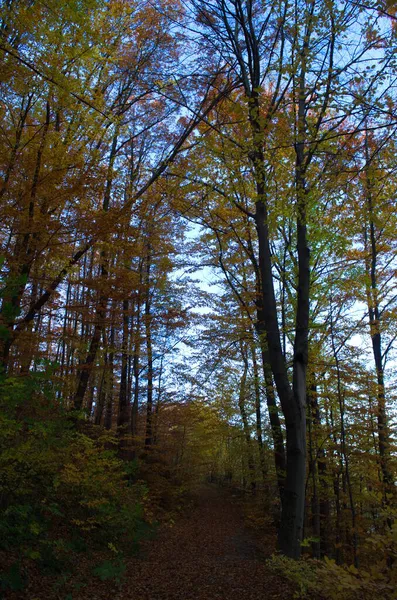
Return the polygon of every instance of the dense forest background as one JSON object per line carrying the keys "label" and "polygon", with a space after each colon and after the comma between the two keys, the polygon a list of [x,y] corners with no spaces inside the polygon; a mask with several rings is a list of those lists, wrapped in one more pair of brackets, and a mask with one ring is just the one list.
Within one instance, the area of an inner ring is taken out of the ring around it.
{"label": "dense forest background", "polygon": [[[93,560],[96,577],[120,581],[128,552],[155,527],[188,507],[191,492],[202,480],[244,491],[256,529],[276,528],[278,540],[272,568],[292,579],[300,595],[347,598],[392,597],[397,578],[396,477],[397,193],[397,13],[393,2],[385,0],[363,2],[327,0],[152,0],[3,0],[0,4],[0,236],[1,249],[0,370],[0,545],[3,558],[2,592],[20,597],[37,572],[73,575],[73,557],[85,552]],[[307,570],[301,555],[319,560]]]}

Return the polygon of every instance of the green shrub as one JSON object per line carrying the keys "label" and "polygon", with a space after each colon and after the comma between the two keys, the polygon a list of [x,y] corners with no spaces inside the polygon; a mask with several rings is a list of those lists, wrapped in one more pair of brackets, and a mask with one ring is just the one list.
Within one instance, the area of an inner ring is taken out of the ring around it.
{"label": "green shrub", "polygon": [[375,597],[385,600],[395,600],[394,590],[393,575],[392,571],[380,571],[375,564],[372,568],[358,569],[353,566],[338,566],[335,561],[327,558],[323,561],[308,559],[296,561],[280,555],[273,555],[268,561],[268,566],[274,571],[286,578],[293,586],[295,590],[294,597],[299,599],[344,600],[371,600]]}
{"label": "green shrub", "polygon": [[[143,482],[134,482],[138,465],[123,462],[117,456],[117,441],[114,435],[86,423],[84,415],[70,414],[55,397],[55,389],[51,382],[53,368],[46,364],[42,370],[25,377],[0,378],[0,549],[16,557],[16,561],[29,560],[36,562],[43,571],[57,573],[74,569],[71,553],[106,547],[110,544],[117,548],[132,549],[139,538],[145,535],[144,506],[147,489]],[[24,584],[25,579],[18,576],[17,567],[13,567],[2,579],[3,589],[14,589],[15,585]],[[121,575],[120,557],[112,559],[116,580]]]}

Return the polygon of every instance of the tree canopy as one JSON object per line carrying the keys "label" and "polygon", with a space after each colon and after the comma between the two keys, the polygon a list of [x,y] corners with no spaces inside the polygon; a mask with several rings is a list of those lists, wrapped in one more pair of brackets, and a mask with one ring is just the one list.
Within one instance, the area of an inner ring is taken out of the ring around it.
{"label": "tree canopy", "polygon": [[[200,480],[235,487],[261,503],[277,525],[277,548],[284,557],[326,559],[331,577],[345,567],[349,597],[364,597],[359,581],[372,568],[367,592],[388,594],[396,580],[396,512],[397,162],[397,17],[394,3],[384,0],[363,2],[327,0],[162,0],[138,2],[131,0],[6,0],[0,3],[0,375],[1,551],[12,556],[2,587],[17,592],[32,564],[62,564],[69,544],[108,543],[116,572],[121,559],[112,549],[137,540],[155,513],[165,515]],[[275,557],[276,568],[290,568]]]}

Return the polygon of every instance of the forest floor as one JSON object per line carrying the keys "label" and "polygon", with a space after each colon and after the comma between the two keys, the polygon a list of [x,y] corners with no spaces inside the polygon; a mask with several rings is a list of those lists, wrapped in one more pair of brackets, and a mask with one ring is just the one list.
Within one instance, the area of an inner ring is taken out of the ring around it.
{"label": "forest floor", "polygon": [[172,528],[164,528],[155,540],[145,544],[143,558],[133,561],[128,578],[114,600],[124,600],[269,600],[286,599],[290,597],[290,589],[267,569],[265,561],[273,550],[274,539],[256,535],[254,531],[247,527],[244,517],[242,503],[229,492],[212,486],[201,487],[196,499],[193,510],[177,521]]}
{"label": "forest floor", "polygon": [[143,541],[136,556],[127,559],[125,572],[117,585],[113,580],[101,581],[96,577],[84,578],[84,564],[79,565],[84,583],[81,587],[77,586],[70,593],[68,585],[58,587],[56,592],[46,577],[35,581],[20,595],[13,593],[9,596],[11,600],[25,598],[31,600],[121,600],[284,600],[292,597],[291,589],[285,581],[270,571],[266,564],[266,560],[274,550],[274,533],[261,530],[260,534],[248,525],[244,501],[230,491],[211,485],[201,486],[193,497],[191,506],[173,522],[161,526],[154,538]]}

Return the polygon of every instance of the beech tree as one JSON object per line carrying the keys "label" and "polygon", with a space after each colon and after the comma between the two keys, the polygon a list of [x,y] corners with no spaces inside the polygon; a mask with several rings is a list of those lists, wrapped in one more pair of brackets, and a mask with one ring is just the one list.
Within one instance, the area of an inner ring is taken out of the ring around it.
{"label": "beech tree", "polygon": [[[342,125],[355,106],[342,112],[342,104],[335,105],[337,89],[342,86],[342,103],[352,97],[348,85],[353,72],[371,49],[376,47],[375,36],[368,35],[364,43],[359,40],[347,50],[346,32],[360,15],[360,8],[352,6],[346,11],[334,4],[304,3],[293,8],[287,4],[269,3],[264,7],[256,3],[194,2],[193,7],[202,32],[202,46],[212,53],[216,50],[233,69],[245,100],[244,116],[250,134],[242,144],[252,165],[252,174],[255,185],[254,211],[245,209],[255,222],[258,244],[258,263],[260,272],[263,316],[263,331],[269,351],[269,361],[286,422],[287,444],[287,473],[282,503],[283,509],[279,539],[280,549],[288,555],[299,557],[303,526],[306,453],[306,408],[310,297],[310,275],[309,226],[316,182],[316,163],[318,155],[325,150],[327,141]],[[287,139],[294,151],[293,201],[294,235],[296,242],[296,272],[294,300],[293,375],[290,381],[282,345],[273,274],[270,224],[271,173],[269,169],[269,144],[271,130],[283,112],[290,117],[290,132]],[[232,124],[225,138],[235,143]],[[338,49],[345,47],[347,51],[342,59]],[[382,68],[388,68],[391,61],[386,57]],[[376,79],[377,72],[369,78],[371,86]],[[368,73],[366,66],[362,74]]]}
{"label": "beech tree", "polygon": [[[395,557],[395,379],[396,303],[395,132],[396,14],[389,2],[348,3],[320,0],[206,0],[146,2],[87,0],[72,2],[9,0],[0,6],[0,278],[0,402],[4,417],[0,422],[0,459],[5,475],[0,483],[8,541],[21,514],[33,536],[41,520],[67,514],[67,532],[106,529],[103,507],[109,505],[117,541],[142,513],[147,508],[145,481],[152,496],[175,498],[193,484],[205,479],[240,488],[250,503],[273,508],[281,553],[296,560],[304,552],[352,565],[351,578],[359,567],[389,573]],[[35,517],[25,517],[31,503]]]}
{"label": "beech tree", "polygon": [[[4,292],[5,300],[3,307],[8,314],[3,319],[4,335],[2,339],[4,359],[3,364],[7,366],[9,350],[21,333],[53,297],[69,273],[94,246],[105,241],[110,227],[117,229],[122,220],[129,217],[132,207],[159,177],[164,173],[200,120],[228,89],[228,82],[224,81],[224,89],[217,88],[216,75],[209,71],[194,87],[195,94],[188,106],[189,114],[166,131],[167,118],[179,115],[181,102],[178,97],[185,99],[184,91],[178,86],[177,91],[166,97],[162,91],[168,78],[168,70],[173,68],[177,60],[176,41],[167,34],[168,17],[175,7],[168,4],[164,12],[141,7],[131,12],[126,5],[115,2],[110,14],[100,3],[87,9],[85,25],[93,37],[102,40],[97,52],[89,52],[88,42],[79,40],[83,50],[72,60],[56,51],[60,42],[66,48],[64,36],[68,34],[67,26],[60,34],[61,38],[54,43],[50,35],[55,13],[44,7],[44,15],[37,15],[37,22],[45,22],[49,16],[48,39],[43,40],[42,47],[47,54],[32,61],[5,43],[1,47],[5,62],[40,83],[45,98],[49,89],[66,96],[68,105],[72,102],[71,114],[62,106],[62,115],[58,110],[52,122],[50,101],[45,101],[44,107],[38,102],[42,115],[37,126],[42,132],[42,144],[37,151],[36,178],[32,182],[30,195],[34,197],[27,205],[23,218],[34,219],[34,201],[45,140],[51,123],[58,137],[72,143],[71,134],[75,133],[78,150],[83,153],[77,172],[78,180],[87,196],[88,205],[84,204],[78,193],[72,208],[67,205],[67,218],[86,218],[77,246],[72,239],[70,258],[65,262],[51,265],[51,275],[46,276],[47,283],[21,317],[17,319],[21,301],[32,267],[29,253],[15,273],[10,272],[9,290]],[[133,142],[138,153],[133,158],[133,184],[127,195],[109,204],[113,177],[111,172],[118,154]],[[23,100],[20,125],[6,171],[8,183],[15,158],[31,101]],[[98,322],[88,363],[95,354],[105,308],[105,297],[98,302]],[[26,23],[22,6],[12,5],[4,11],[4,28],[12,30],[14,26],[14,9],[21,8],[23,17],[19,22],[20,28]],[[51,56],[65,61],[67,68],[61,81],[46,72],[57,67],[51,63]],[[33,45],[41,32],[27,26],[23,34]],[[78,409],[89,369],[82,376],[76,402]],[[147,142],[153,139],[147,132],[156,127],[158,136],[150,152]],[[87,184],[91,177],[97,189],[88,191]],[[156,79],[154,74],[159,65],[160,52],[163,60]],[[65,160],[66,183],[69,177],[68,160]],[[81,35],[83,28],[72,30],[72,35]],[[57,233],[59,239],[63,230],[63,222]],[[69,39],[67,47],[74,47],[73,39]],[[123,37],[127,27],[129,33],[128,40]],[[105,49],[109,45],[112,52],[111,57]],[[97,200],[98,196],[104,198],[102,206]],[[107,61],[102,65],[102,55],[107,56]],[[60,128],[61,118],[65,118],[65,125]],[[33,252],[30,245],[22,251]],[[85,92],[94,96],[87,101]],[[65,152],[65,145],[60,141],[60,148]],[[117,23],[115,33],[111,19]],[[38,66],[41,59],[44,65],[42,70]],[[75,210],[80,205],[84,211]],[[102,159],[108,166],[103,168]],[[67,157],[74,156],[70,150]],[[52,152],[48,144],[47,153]],[[107,24],[102,28],[104,18]],[[134,39],[139,42],[135,48]],[[74,92],[73,85],[79,88]]]}

